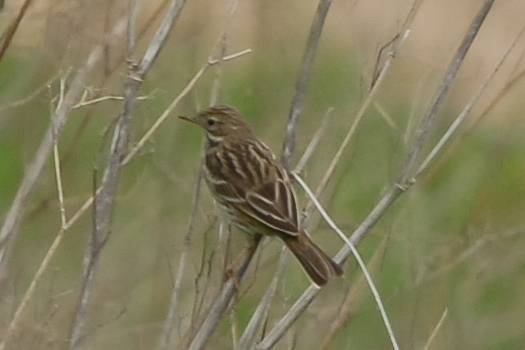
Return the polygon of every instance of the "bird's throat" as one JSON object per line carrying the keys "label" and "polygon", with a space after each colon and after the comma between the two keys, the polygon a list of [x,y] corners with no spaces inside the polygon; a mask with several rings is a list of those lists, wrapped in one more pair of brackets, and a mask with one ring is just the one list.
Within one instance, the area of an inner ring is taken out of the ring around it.
{"label": "bird's throat", "polygon": [[208,147],[215,147],[219,145],[222,141],[224,137],[220,136],[216,136],[211,134],[212,133],[206,133],[207,140],[208,144]]}

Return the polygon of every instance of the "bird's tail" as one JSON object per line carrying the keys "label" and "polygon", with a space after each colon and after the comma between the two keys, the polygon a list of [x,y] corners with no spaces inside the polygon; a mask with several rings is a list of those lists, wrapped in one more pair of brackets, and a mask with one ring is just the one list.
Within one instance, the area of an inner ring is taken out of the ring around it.
{"label": "bird's tail", "polygon": [[305,232],[301,232],[298,236],[290,236],[282,237],[285,244],[297,259],[312,281],[314,283],[319,286],[323,286],[327,282],[329,277],[342,275],[343,271],[341,267],[336,263],[315,243],[311,239]]}

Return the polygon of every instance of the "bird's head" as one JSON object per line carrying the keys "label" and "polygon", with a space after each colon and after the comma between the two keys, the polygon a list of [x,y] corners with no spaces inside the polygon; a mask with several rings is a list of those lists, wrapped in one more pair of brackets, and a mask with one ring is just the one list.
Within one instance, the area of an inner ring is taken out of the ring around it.
{"label": "bird's head", "polygon": [[204,130],[209,140],[215,143],[222,141],[225,137],[236,136],[251,136],[252,133],[240,114],[235,108],[225,105],[218,105],[205,110],[193,117],[181,116],[179,118],[198,125]]}

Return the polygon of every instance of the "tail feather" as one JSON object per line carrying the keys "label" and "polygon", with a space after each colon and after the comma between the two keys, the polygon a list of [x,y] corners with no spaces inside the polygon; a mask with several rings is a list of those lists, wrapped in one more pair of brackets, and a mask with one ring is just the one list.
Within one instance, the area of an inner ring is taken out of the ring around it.
{"label": "tail feather", "polygon": [[342,268],[337,264],[317,245],[316,245],[306,233],[302,232],[297,236],[291,236],[281,237],[286,245],[297,259],[312,281],[314,283],[319,286],[323,286],[331,276],[340,276],[343,272]]}

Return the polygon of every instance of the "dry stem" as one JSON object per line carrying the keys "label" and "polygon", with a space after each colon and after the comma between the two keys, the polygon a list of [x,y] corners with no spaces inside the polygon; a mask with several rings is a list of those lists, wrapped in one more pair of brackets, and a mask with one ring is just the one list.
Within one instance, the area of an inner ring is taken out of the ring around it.
{"label": "dry stem", "polygon": [[312,23],[308,39],[303,56],[298,76],[295,87],[295,92],[291,102],[285,138],[282,146],[281,161],[286,169],[290,169],[291,156],[295,146],[295,137],[298,120],[302,107],[313,64],[317,50],[325,19],[331,4],[331,0],[320,0]]}

